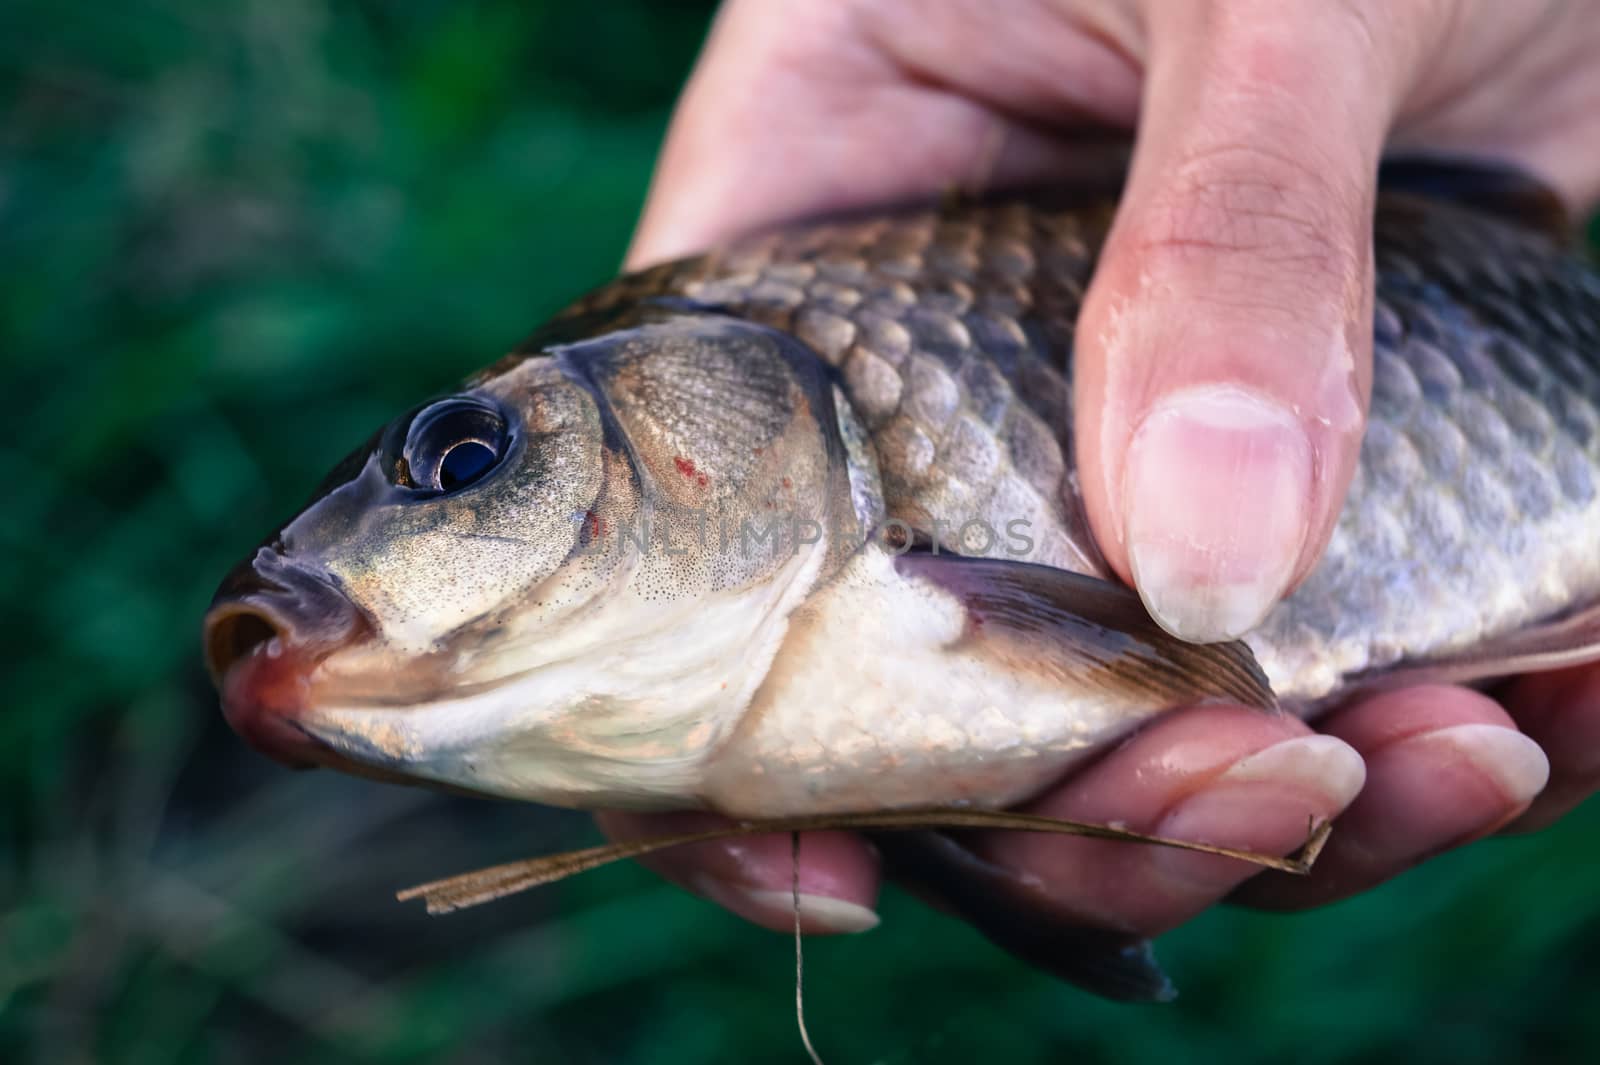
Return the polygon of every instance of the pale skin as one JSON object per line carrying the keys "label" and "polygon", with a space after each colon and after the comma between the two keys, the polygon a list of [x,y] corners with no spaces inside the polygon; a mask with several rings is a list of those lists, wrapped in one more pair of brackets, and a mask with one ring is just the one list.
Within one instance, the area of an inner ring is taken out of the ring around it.
{"label": "pale skin", "polygon": [[[1163,624],[1184,637],[1215,640],[1247,630],[1313,566],[1328,536],[1357,456],[1370,380],[1371,216],[1378,157],[1393,147],[1506,160],[1538,175],[1579,212],[1600,198],[1600,25],[1586,0],[1501,4],[1475,0],[1014,0],[734,0],[724,8],[676,112],[629,260],[642,266],[792,218],[937,196],[953,187],[980,191],[1074,180],[1097,168],[1091,142],[1114,130],[1138,134],[1124,199],[1078,325],[1076,442],[1093,528],[1107,558]],[[1308,724],[1239,708],[1207,707],[1168,715],[1030,805],[1034,811],[1272,853],[1292,851],[1311,817],[1339,817],[1330,846],[1311,877],[1262,876],[1227,860],[1108,842],[1004,833],[975,844],[994,862],[1044,883],[1061,911],[1148,935],[1171,928],[1225,898],[1279,910],[1313,906],[1363,891],[1441,851],[1504,829],[1549,825],[1600,785],[1600,666],[1512,679],[1489,694],[1435,685],[1358,700]],[[673,851],[650,862],[663,875],[766,927],[790,928],[788,838],[752,838]],[[809,931],[857,931],[871,926],[881,870],[867,841],[842,832],[806,836],[800,880]],[[602,826],[617,837],[670,832],[700,817],[603,815]],[[1236,521],[1239,499],[1252,500],[1251,522]]]}

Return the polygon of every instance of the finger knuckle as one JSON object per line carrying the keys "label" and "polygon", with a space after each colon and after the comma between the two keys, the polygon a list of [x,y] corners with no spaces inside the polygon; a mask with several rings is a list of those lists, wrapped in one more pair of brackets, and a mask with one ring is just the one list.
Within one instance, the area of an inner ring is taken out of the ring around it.
{"label": "finger knuckle", "polygon": [[1351,276],[1365,256],[1358,221],[1362,217],[1359,191],[1348,188],[1316,166],[1281,150],[1255,145],[1221,145],[1188,156],[1154,195],[1138,222],[1131,243],[1148,265],[1186,268],[1203,261],[1205,268],[1255,279],[1286,278],[1296,284],[1341,281]]}

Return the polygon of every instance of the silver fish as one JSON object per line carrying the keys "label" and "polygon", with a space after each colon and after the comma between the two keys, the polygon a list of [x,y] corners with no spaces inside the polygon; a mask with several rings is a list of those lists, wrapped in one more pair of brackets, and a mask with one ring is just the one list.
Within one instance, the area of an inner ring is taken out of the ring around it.
{"label": "silver fish", "polygon": [[1166,709],[1215,699],[1312,713],[1360,686],[1428,677],[1467,681],[1600,657],[1600,275],[1542,231],[1463,205],[1393,193],[1378,207],[1374,388],[1360,467],[1326,556],[1302,586],[1241,643],[1191,646],[1161,631],[1109,573],[1088,534],[1070,450],[1072,325],[1110,215],[1108,206],[1049,209],[1022,203],[955,207],[796,228],[623,278],[587,297],[459,391],[398,418],[337,468],[314,501],[230,575],[206,619],[205,650],[231,722],[256,745],[288,761],[583,808],[706,809],[744,818],[937,806],[1005,807],[1033,795],[1081,760]]}

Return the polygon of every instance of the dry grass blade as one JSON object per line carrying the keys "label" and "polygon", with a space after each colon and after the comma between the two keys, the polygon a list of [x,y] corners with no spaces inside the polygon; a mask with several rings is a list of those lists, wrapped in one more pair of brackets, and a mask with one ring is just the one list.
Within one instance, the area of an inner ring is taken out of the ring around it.
{"label": "dry grass blade", "polygon": [[979,829],[1042,832],[1156,845],[1236,859],[1268,869],[1299,875],[1307,874],[1331,832],[1331,823],[1313,823],[1306,841],[1295,856],[1284,857],[1150,835],[1111,826],[1009,811],[937,809],[830,815],[738,822],[712,830],[612,843],[503,864],[418,885],[396,893],[400,901],[423,899],[430,914],[448,913],[561,880],[610,863],[689,844],[761,834],[829,829],[887,831],[933,829]]}

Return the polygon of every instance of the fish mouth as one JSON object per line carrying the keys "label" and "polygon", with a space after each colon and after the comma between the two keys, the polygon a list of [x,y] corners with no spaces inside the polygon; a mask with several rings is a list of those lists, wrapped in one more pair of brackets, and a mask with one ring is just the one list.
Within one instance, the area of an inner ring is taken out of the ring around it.
{"label": "fish mouth", "polygon": [[370,618],[331,582],[292,563],[271,548],[264,547],[226,576],[203,623],[203,647],[208,670],[219,692],[225,719],[249,744],[270,757],[298,769],[324,765],[353,771],[350,758],[317,735],[305,719],[310,710],[313,681],[321,663],[335,652],[371,640],[375,629]]}

